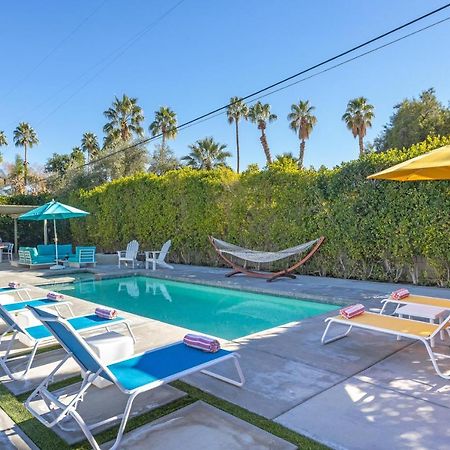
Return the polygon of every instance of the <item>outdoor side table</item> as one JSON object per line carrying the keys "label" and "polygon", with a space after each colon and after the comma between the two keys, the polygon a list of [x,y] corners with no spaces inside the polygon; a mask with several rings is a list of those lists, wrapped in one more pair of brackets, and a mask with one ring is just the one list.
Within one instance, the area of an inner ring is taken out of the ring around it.
{"label": "outdoor side table", "polygon": [[[444,320],[448,313],[448,310],[439,307],[424,305],[413,304],[410,304],[399,307],[396,312],[400,317],[417,317],[421,318],[428,319],[430,323],[436,323],[437,320],[439,324]],[[440,330],[440,336],[441,340],[444,339],[444,332]],[[435,344],[435,340],[433,337],[431,340],[431,345],[433,348]]]}
{"label": "outdoor side table", "polygon": [[[98,357],[106,364],[110,364],[122,359],[130,358],[134,353],[134,346],[133,339],[128,335],[123,335],[114,331],[109,331],[105,333],[86,338],[86,342]],[[97,388],[103,388],[112,384],[111,382],[102,378],[96,378],[93,383]]]}
{"label": "outdoor side table", "polygon": [[161,251],[146,251],[145,254],[145,268],[148,269],[148,261],[149,255],[151,252],[152,256],[152,270],[155,271],[156,269],[156,261],[157,255],[161,253]]}

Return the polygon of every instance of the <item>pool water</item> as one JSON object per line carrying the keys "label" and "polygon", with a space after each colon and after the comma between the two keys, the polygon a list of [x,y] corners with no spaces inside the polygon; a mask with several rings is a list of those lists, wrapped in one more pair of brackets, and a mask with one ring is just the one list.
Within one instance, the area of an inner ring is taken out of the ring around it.
{"label": "pool water", "polygon": [[128,277],[114,279],[82,281],[72,283],[51,285],[52,290],[110,307],[136,314],[200,332],[231,340],[287,323],[319,315],[338,308],[334,305],[234,290],[145,277]]}

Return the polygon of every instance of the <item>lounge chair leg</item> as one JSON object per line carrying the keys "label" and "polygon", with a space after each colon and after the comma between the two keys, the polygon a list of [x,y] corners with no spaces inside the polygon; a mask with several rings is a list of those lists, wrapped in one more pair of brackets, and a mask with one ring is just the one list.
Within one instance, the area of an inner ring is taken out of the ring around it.
{"label": "lounge chair leg", "polygon": [[325,319],[328,320],[328,323],[321,339],[321,343],[323,344],[327,344],[336,341],[345,337],[349,334],[353,326],[349,326],[349,327],[345,333],[336,336],[327,340],[325,339],[331,325],[334,321],[330,319],[331,320]]}
{"label": "lounge chair leg", "polygon": [[[18,333],[19,332],[15,331],[9,343],[5,353],[0,359],[0,365],[8,376],[15,381],[19,381],[23,379],[26,375],[30,369],[35,357],[38,346],[38,342],[36,342],[33,348],[31,353],[28,358],[25,369],[21,373],[17,374],[13,373],[7,364],[10,352],[12,348],[13,343]],[[15,361],[15,358],[9,361]]]}
{"label": "lounge chair leg", "polygon": [[450,379],[450,375],[446,375],[442,372],[438,366],[435,354],[429,344],[426,339],[421,339],[421,340],[425,346],[437,375],[444,379]]}
{"label": "lounge chair leg", "polygon": [[130,396],[130,397],[127,402],[120,425],[118,433],[115,441],[113,445],[109,450],[115,450],[119,448],[119,445],[123,435],[131,410],[134,400],[138,394],[139,393],[135,393]]}
{"label": "lounge chair leg", "polygon": [[133,340],[133,341],[136,345],[136,339],[133,332],[132,331],[130,325],[126,322],[124,322],[124,324],[127,329],[130,336]]}
{"label": "lounge chair leg", "polygon": [[201,373],[205,374],[212,377],[227,383],[238,387],[242,387],[243,386],[245,382],[245,378],[243,373],[238,359],[238,355],[234,354],[233,356],[233,360],[239,379],[239,381],[234,380],[224,376],[208,370],[201,370]]}

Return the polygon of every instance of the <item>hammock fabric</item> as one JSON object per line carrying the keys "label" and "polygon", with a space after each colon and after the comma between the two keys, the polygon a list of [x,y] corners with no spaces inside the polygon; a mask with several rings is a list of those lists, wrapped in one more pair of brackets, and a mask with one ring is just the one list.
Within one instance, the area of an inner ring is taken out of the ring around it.
{"label": "hammock fabric", "polygon": [[[267,281],[272,281],[282,276],[286,277],[295,278],[292,272],[302,265],[312,257],[321,245],[325,239],[323,236],[315,240],[276,252],[269,252],[252,250],[240,247],[215,238],[211,236],[210,241],[216,251],[221,258],[235,270],[225,276],[229,277],[241,273],[251,276],[263,278],[267,278]],[[259,264],[264,263],[268,263],[278,261],[299,254],[309,249],[311,249],[307,255],[293,265],[286,269],[275,273],[266,273],[249,270],[233,262],[228,255],[232,256],[245,261]]]}

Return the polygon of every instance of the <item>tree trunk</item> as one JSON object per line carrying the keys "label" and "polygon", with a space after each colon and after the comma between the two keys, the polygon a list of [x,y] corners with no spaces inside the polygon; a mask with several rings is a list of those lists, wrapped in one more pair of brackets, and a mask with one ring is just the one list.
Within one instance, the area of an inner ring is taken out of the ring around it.
{"label": "tree trunk", "polygon": [[239,175],[240,169],[240,154],[239,137],[239,133],[238,120],[235,120],[236,141],[236,149],[237,167],[237,172]]}
{"label": "tree trunk", "polygon": [[300,143],[300,148],[298,166],[299,168],[303,168],[304,155],[305,151],[305,144],[306,144],[304,139],[302,139]]}
{"label": "tree trunk", "polygon": [[364,154],[364,148],[363,137],[360,133],[358,136],[359,144],[359,155],[361,158]]}
{"label": "tree trunk", "polygon": [[162,129],[162,140],[161,142],[162,148],[165,148],[166,138],[166,130],[164,129]]}
{"label": "tree trunk", "polygon": [[25,192],[26,194],[27,178],[28,170],[27,151],[27,147],[25,143],[24,146],[24,186]]}
{"label": "tree trunk", "polygon": [[261,128],[261,135],[260,139],[266,158],[267,164],[271,164],[272,162],[272,160],[269,147],[267,141],[266,135],[264,129],[265,128]]}

